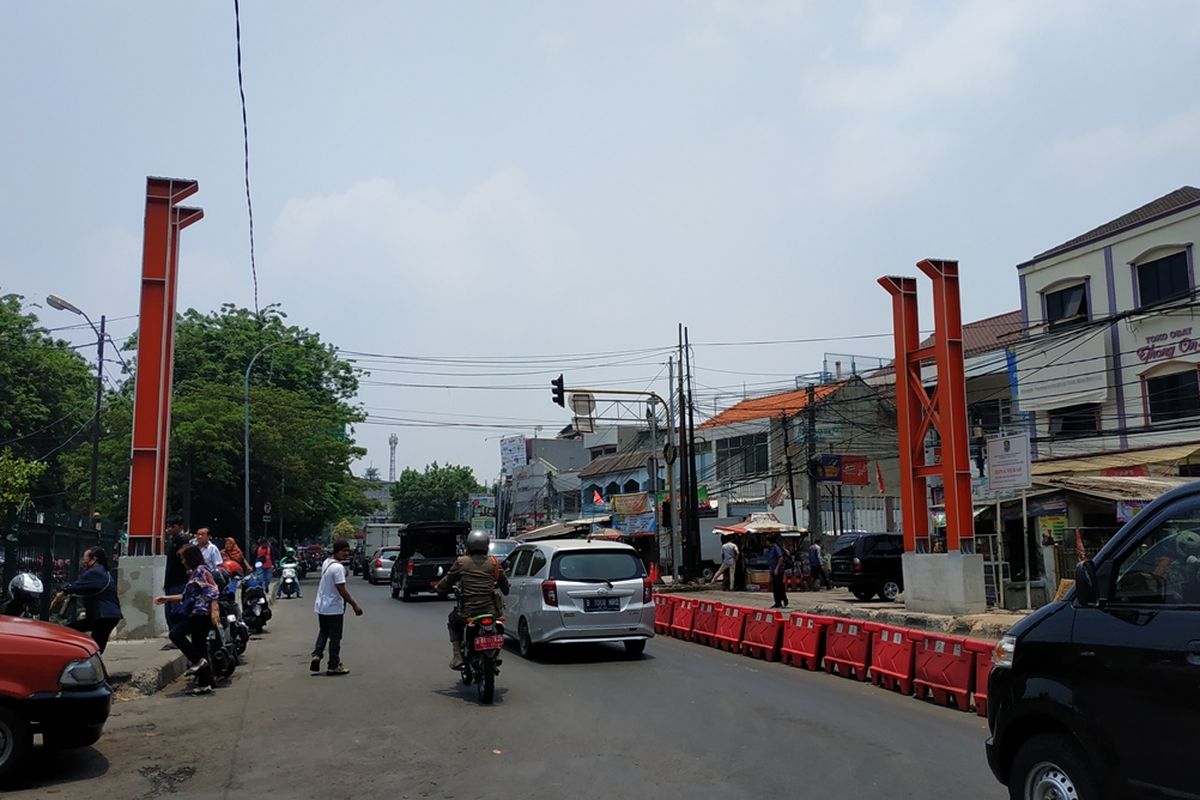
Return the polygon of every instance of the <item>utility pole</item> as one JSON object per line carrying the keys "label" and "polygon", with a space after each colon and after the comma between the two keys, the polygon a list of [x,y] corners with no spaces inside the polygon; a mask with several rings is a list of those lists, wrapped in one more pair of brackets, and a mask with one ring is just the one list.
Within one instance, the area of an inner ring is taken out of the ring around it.
{"label": "utility pole", "polygon": [[[687,557],[689,565],[692,558],[690,536],[690,518],[695,512],[694,506],[689,509],[691,460],[689,451],[686,421],[686,395],[684,387],[683,327],[680,322],[678,330],[679,340],[679,363],[678,386],[679,410],[678,431],[679,429],[680,495],[678,500],[680,519],[679,534],[682,548],[681,560]],[[690,570],[681,566],[681,571],[687,575]]]}
{"label": "utility pole", "polygon": [[99,449],[101,434],[101,404],[103,389],[103,377],[106,316],[102,314],[99,321],[98,341],[97,384],[92,427],[92,449],[90,483],[90,496],[88,526],[95,526],[97,514],[98,496],[98,475]]}
{"label": "utility pole", "polygon": [[783,436],[785,463],[792,516],[792,524],[799,526],[798,520],[794,484],[792,459],[788,431],[789,421],[786,414],[781,414],[781,422],[783,430]]}
{"label": "utility pole", "polygon": [[701,555],[700,550],[698,508],[698,478],[695,462],[694,407],[692,391],[692,377],[690,357],[690,346],[688,329],[684,327],[684,344],[688,375],[688,391],[687,400],[688,422],[688,465],[690,480],[690,491],[688,501],[690,507],[688,537],[689,547],[692,553],[689,564],[693,574],[699,573]]}
{"label": "utility pole", "polygon": [[680,575],[680,564],[682,560],[682,552],[678,495],[673,464],[678,455],[678,451],[674,446],[675,416],[675,407],[674,358],[669,356],[668,367],[669,400],[667,411],[667,441],[673,452],[668,455],[666,468],[667,488],[671,511],[670,519],[672,554],[672,571],[673,579],[678,582]]}
{"label": "utility pole", "polygon": [[816,425],[815,386],[810,383],[806,389],[806,436],[807,456],[806,460],[808,479],[808,527],[810,539],[816,541],[821,532],[820,503],[818,482],[817,477],[813,469],[813,463],[816,457]]}

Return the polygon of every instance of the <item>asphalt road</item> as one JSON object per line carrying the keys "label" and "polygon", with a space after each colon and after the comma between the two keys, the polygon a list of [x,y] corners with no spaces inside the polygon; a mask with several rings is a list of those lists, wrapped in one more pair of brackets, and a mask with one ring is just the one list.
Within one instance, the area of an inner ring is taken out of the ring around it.
{"label": "asphalt road", "polygon": [[182,681],[155,696],[118,702],[103,739],[93,748],[56,755],[41,754],[28,785],[6,795],[13,798],[229,798],[392,798],[577,797],[713,798],[772,797],[1001,798],[1004,794],[986,767],[982,746],[986,728],[980,717],[929,705],[846,679],[758,661],[663,637],[652,640],[642,658],[630,661],[622,648],[606,646],[554,651],[535,662],[507,652],[494,706],[482,707],[446,666],[449,656],[444,624],[448,604],[431,599],[412,603],[393,601],[387,589],[353,579],[349,588],[367,610],[363,618],[348,617],[343,659],[353,672],[343,677],[309,676],[308,658],[316,628],[311,602],[313,581],[305,581],[305,599],[278,603],[268,632],[255,640],[229,686],[208,697],[185,697]]}

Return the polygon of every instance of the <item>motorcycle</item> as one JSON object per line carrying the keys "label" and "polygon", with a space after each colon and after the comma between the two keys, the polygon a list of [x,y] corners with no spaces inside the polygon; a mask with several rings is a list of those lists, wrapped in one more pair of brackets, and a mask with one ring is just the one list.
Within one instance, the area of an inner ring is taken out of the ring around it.
{"label": "motorcycle", "polygon": [[289,563],[282,566],[282,576],[278,587],[275,594],[277,598],[281,596],[290,599],[294,596],[299,596],[299,587],[297,573],[297,565]]}
{"label": "motorcycle", "polygon": [[8,588],[9,600],[0,609],[0,614],[37,620],[39,612],[43,590],[43,584],[40,578],[30,572],[23,572],[17,574],[10,582]]}
{"label": "motorcycle", "polygon": [[256,575],[242,581],[242,614],[243,620],[251,632],[257,634],[263,631],[272,614],[267,598],[266,589]]}
{"label": "motorcycle", "polygon": [[233,624],[237,621],[236,614],[223,615],[220,625],[210,630],[207,639],[208,658],[215,680],[220,681],[228,679],[234,672],[239,661],[232,631]]}
{"label": "motorcycle", "polygon": [[[504,646],[504,632],[503,619],[491,613],[467,617],[463,640],[463,663],[460,672],[463,683],[467,685],[475,684],[480,703],[491,704],[494,698],[495,682],[502,661],[500,656]],[[461,595],[459,601],[461,610]]]}
{"label": "motorcycle", "polygon": [[238,586],[241,580],[237,575],[231,577],[226,588],[222,593],[218,601],[221,615],[227,621],[235,651],[239,656],[245,653],[250,637],[250,630],[241,617],[237,603]]}

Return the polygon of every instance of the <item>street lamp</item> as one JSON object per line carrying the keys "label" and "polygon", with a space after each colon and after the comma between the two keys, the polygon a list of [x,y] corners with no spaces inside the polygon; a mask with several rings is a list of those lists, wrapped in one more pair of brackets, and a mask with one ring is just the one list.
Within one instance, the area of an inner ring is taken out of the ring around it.
{"label": "street lamp", "polygon": [[97,375],[94,414],[92,422],[92,446],[90,488],[90,498],[88,514],[89,524],[93,524],[97,513],[98,493],[98,469],[100,434],[101,429],[100,418],[103,384],[103,376],[105,329],[106,319],[104,314],[100,316],[99,329],[82,309],[51,293],[46,299],[48,305],[57,310],[70,312],[82,316],[97,335]]}
{"label": "street lamp", "polygon": [[250,374],[254,364],[258,357],[271,348],[292,340],[288,339],[281,339],[263,346],[251,358],[245,372],[243,401],[244,411],[244,439],[243,444],[244,458],[244,544],[246,553],[250,553],[251,522],[250,499],[250,455],[249,440],[250,420],[249,387]]}

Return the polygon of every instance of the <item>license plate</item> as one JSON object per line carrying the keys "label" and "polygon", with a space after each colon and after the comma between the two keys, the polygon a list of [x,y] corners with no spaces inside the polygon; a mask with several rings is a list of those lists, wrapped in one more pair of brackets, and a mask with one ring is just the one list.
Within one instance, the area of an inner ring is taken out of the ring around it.
{"label": "license plate", "polygon": [[476,637],[474,641],[474,650],[502,649],[504,645],[504,639],[503,635],[487,635]]}
{"label": "license plate", "polygon": [[613,598],[584,598],[584,608],[585,612],[600,611],[620,611],[620,598]]}

